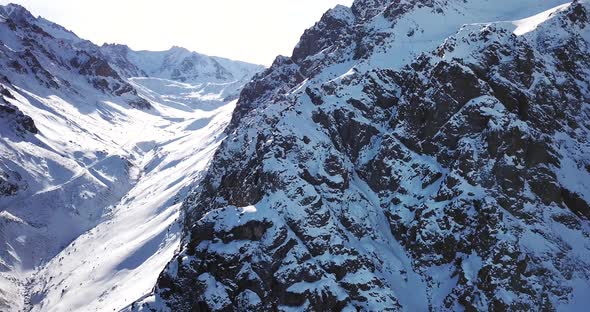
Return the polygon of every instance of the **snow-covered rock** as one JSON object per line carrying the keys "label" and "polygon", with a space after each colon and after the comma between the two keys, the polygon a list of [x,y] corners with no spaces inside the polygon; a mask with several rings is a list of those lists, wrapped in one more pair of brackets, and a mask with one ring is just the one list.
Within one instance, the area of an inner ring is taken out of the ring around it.
{"label": "snow-covered rock", "polygon": [[271,68],[257,76],[243,89],[224,139],[203,179],[185,201],[181,249],[158,279],[154,294],[135,303],[131,309],[166,311],[326,311],[585,310],[590,289],[590,87],[590,4],[586,1],[486,0],[356,1],[351,8],[335,7],[303,35],[291,58],[279,56]]}

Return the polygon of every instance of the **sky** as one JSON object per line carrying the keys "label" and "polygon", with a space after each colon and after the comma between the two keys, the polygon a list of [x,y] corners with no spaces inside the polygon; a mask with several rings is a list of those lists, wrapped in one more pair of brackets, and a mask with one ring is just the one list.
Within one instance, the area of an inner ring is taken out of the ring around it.
{"label": "sky", "polygon": [[100,45],[104,43],[117,43],[126,44],[136,50],[166,50],[173,46],[179,46],[205,54],[266,65],[270,65],[277,55],[290,55],[304,30],[312,26],[321,17],[324,12],[338,4],[350,6],[353,0],[0,0],[0,4],[15,3],[21,4],[36,16],[40,15],[73,31],[79,36]]}

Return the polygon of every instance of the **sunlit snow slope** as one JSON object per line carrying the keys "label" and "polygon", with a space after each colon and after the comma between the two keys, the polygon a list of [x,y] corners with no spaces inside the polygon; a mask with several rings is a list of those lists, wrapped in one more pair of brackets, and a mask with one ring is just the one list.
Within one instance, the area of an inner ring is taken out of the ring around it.
{"label": "sunlit snow slope", "polygon": [[[262,67],[198,54],[177,48],[161,52],[135,52],[124,46],[97,46],[46,20],[34,17],[19,5],[0,6],[0,311],[118,311],[150,292],[165,264],[170,261],[178,244],[179,207],[192,183],[196,182],[212,156],[231,117],[237,95],[244,83]],[[145,69],[153,60],[159,62],[148,74]]]}
{"label": "sunlit snow slope", "polygon": [[190,184],[196,180],[215,150],[220,139],[220,135],[228,121],[234,106],[234,102],[206,111],[198,109],[182,110],[154,102],[155,109],[160,111],[161,117],[135,111],[126,111],[133,116],[133,124],[140,124],[138,128],[130,127],[130,133],[139,128],[140,132],[122,145],[129,158],[135,159],[134,164],[140,174],[138,181],[108,212],[95,228],[83,234],[40,270],[29,283],[33,290],[28,295],[35,310],[42,311],[109,310],[122,308],[150,291],[160,271],[173,255],[178,243],[178,209]]}
{"label": "sunlit snow slope", "polygon": [[[177,102],[172,105],[159,96],[151,102],[155,109],[147,112],[105,103],[103,109],[108,112],[106,119],[98,113],[80,114],[74,105],[56,97],[38,98],[37,107],[23,97],[13,102],[35,120],[40,132],[39,140],[53,147],[54,152],[30,142],[12,142],[2,138],[4,153],[14,152],[7,159],[14,159],[48,178],[43,188],[13,198],[3,199],[3,221],[9,233],[13,226],[17,232],[13,246],[18,259],[15,268],[19,275],[30,277],[17,291],[19,296],[24,295],[35,310],[43,311],[94,310],[120,308],[150,291],[158,274],[173,254],[178,242],[178,208],[190,184],[197,179],[215,149],[234,106],[233,102],[204,110],[188,105],[179,108]],[[58,108],[68,118],[61,120],[46,111],[47,106]],[[39,228],[27,221],[48,216],[52,221]],[[72,129],[63,124],[84,124],[85,130]],[[55,256],[54,251],[67,245],[65,249]],[[26,252],[38,252],[42,255],[30,255]],[[79,146],[73,147],[71,142],[77,142]],[[39,264],[43,268],[34,272]],[[70,240],[82,234],[70,244]]]}

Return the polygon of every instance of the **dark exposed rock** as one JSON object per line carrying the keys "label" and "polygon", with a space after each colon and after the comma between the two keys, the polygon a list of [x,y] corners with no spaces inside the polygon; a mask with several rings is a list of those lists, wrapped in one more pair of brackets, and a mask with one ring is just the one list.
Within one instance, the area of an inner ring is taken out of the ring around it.
{"label": "dark exposed rock", "polygon": [[571,210],[577,215],[586,219],[590,219],[590,205],[583,199],[579,195],[564,188],[561,189],[561,195],[566,206]]}
{"label": "dark exposed rock", "polygon": [[306,88],[305,92],[310,98],[313,104],[318,105],[320,105],[324,103],[324,102],[320,96],[309,88]]}
{"label": "dark exposed rock", "polygon": [[257,106],[260,102],[271,99],[274,94],[278,94],[281,90],[285,91],[304,80],[297,65],[289,58],[282,56],[278,56],[270,68],[263,72],[256,75],[254,79],[243,88],[242,90],[229,126],[230,129],[235,127],[243,116]]}
{"label": "dark exposed rock", "polygon": [[17,185],[8,182],[5,178],[1,177],[0,178],[0,195],[3,196],[10,196],[15,195],[18,191],[19,189]]}
{"label": "dark exposed rock", "polygon": [[137,109],[145,110],[153,108],[150,102],[138,96],[135,100],[131,100],[129,103],[129,105]]}
{"label": "dark exposed rock", "polygon": [[114,78],[119,78],[119,76],[105,60],[98,58],[94,56],[90,56],[85,62],[80,62],[76,60],[72,60],[72,63],[75,64],[74,66],[79,68],[81,74],[91,76],[107,77]]}
{"label": "dark exposed rock", "polygon": [[21,176],[17,172],[9,171],[7,172],[0,170],[0,197],[5,196],[15,196],[18,192],[27,188],[27,184],[23,180]]}
{"label": "dark exposed rock", "polygon": [[346,112],[338,110],[334,114],[334,119],[339,137],[338,139],[345,150],[349,151],[353,160],[356,160],[362,148],[368,145],[370,141],[378,132],[372,125],[362,123],[356,120],[354,114],[350,112]]}
{"label": "dark exposed rock", "polygon": [[260,240],[265,233],[267,229],[271,227],[273,223],[267,222],[262,222],[254,220],[248,222],[245,224],[234,228],[228,233],[221,233],[221,239],[226,243],[232,240],[245,240],[256,241]]}
{"label": "dark exposed rock", "polygon": [[300,63],[307,57],[315,54],[331,46],[337,41],[345,40],[350,41],[348,29],[354,21],[354,17],[349,7],[338,6],[323,15],[322,19],[313,27],[305,31],[298,44],[294,49],[292,58],[296,63]]}
{"label": "dark exposed rock", "polygon": [[[0,117],[5,125],[7,125],[12,128],[18,134],[22,135],[26,132],[36,134],[39,132],[32,118],[26,115],[15,106],[4,100],[0,100]],[[9,90],[1,86],[0,87],[0,92],[4,97],[15,99],[12,95]]]}

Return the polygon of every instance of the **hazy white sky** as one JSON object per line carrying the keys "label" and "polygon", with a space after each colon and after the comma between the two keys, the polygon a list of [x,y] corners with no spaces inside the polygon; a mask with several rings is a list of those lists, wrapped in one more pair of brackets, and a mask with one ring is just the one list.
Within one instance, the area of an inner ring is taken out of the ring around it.
{"label": "hazy white sky", "polygon": [[313,25],[326,10],[338,4],[351,5],[353,0],[0,0],[0,4],[19,3],[31,11],[35,16],[40,15],[73,31],[79,36],[99,44],[106,42],[127,44],[134,49],[165,50],[174,45],[182,46],[201,53],[269,65],[277,54],[289,55],[305,29]]}

